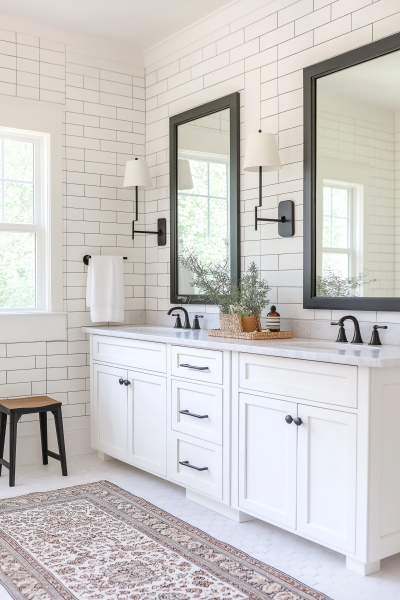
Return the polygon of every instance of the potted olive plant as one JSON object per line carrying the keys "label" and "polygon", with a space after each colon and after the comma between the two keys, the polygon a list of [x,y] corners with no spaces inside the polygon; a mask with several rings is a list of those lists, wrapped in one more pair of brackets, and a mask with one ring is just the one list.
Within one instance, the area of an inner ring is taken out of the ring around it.
{"label": "potted olive plant", "polygon": [[228,257],[220,262],[202,262],[191,249],[185,249],[179,253],[180,264],[194,275],[190,285],[200,291],[201,299],[211,301],[217,305],[220,311],[220,317],[221,329],[236,332],[261,330],[260,317],[262,311],[269,303],[267,295],[270,289],[266,281],[261,278],[259,269],[255,263],[251,263],[246,273],[242,276],[238,285],[232,284]]}

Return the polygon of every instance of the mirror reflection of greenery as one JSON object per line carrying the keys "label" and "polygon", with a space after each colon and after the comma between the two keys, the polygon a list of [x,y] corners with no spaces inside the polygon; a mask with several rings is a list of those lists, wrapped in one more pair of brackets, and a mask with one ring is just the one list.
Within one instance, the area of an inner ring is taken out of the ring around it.
{"label": "mirror reflection of greenery", "polygon": [[229,169],[227,164],[196,160],[189,160],[194,188],[186,191],[181,189],[178,194],[178,249],[189,247],[203,260],[226,260],[228,249],[228,177]]}
{"label": "mirror reflection of greenery", "polygon": [[376,282],[376,279],[367,280],[368,274],[367,268],[356,276],[344,278],[340,276],[340,274],[328,267],[323,273],[323,275],[318,275],[316,278],[316,286],[317,296],[330,297],[355,297],[359,295],[361,287]]}
{"label": "mirror reflection of greenery", "polygon": [[[1,141],[0,166],[1,205],[0,222],[11,224],[34,224],[34,144],[30,142],[6,139]],[[30,232],[8,231],[2,230],[0,234],[0,308],[15,308],[34,307],[36,291],[35,287],[36,273],[36,235]]]}

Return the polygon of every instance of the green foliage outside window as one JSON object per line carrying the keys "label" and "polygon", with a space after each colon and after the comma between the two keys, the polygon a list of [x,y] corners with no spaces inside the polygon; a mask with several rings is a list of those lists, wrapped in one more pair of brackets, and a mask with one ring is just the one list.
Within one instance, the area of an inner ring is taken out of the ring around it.
{"label": "green foliage outside window", "polygon": [[36,236],[34,232],[11,230],[1,226],[3,224],[13,225],[34,224],[34,144],[30,142],[4,139],[0,140],[0,304],[0,308],[15,308],[34,307],[36,303]]}

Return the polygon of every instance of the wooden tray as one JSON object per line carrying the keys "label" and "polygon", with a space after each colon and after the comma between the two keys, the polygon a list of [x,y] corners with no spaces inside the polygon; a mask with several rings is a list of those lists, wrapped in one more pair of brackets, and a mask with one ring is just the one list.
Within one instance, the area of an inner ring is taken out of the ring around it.
{"label": "wooden tray", "polygon": [[250,332],[240,332],[224,331],[220,329],[209,329],[207,333],[210,336],[216,337],[233,338],[251,340],[258,340],[281,339],[287,339],[293,337],[293,332],[289,331],[271,332],[266,330]]}

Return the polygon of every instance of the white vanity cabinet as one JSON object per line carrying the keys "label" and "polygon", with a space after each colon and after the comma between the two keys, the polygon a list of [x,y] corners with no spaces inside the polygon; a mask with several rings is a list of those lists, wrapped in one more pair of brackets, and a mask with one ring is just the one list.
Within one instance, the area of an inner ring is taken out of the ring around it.
{"label": "white vanity cabinet", "polygon": [[[167,382],[166,377],[143,371],[127,369],[126,366],[141,366],[159,373],[166,373],[166,345],[160,344],[140,343],[103,336],[92,336],[92,352],[91,356],[92,388],[91,399],[92,409],[91,438],[93,447],[107,455],[124,461],[158,475],[166,476],[167,468]],[[119,365],[104,364],[118,361]]]}
{"label": "white vanity cabinet", "polygon": [[161,476],[167,476],[167,429],[166,425],[167,419],[167,381],[165,377],[134,371],[128,371],[128,378],[129,383],[128,390],[127,420],[128,442],[128,463]]}
{"label": "white vanity cabinet", "polygon": [[185,487],[188,498],[240,521],[259,518],[346,555],[346,566],[362,575],[379,570],[380,559],[400,552],[400,437],[397,432],[400,419],[400,348],[371,349],[366,346],[353,350],[351,344],[337,351],[334,343],[323,352],[291,348],[288,344],[227,340],[208,340],[206,332],[176,332],[172,329],[103,327],[84,330],[91,334],[91,394],[92,446],[102,454],[119,459]]}
{"label": "white vanity cabinet", "polygon": [[[240,393],[239,398],[239,507],[269,521],[298,531],[317,541],[331,545],[342,551],[355,552],[356,476],[356,415],[323,408],[318,408],[270,398]],[[294,421],[288,424],[284,417],[301,418],[301,425],[297,426]]]}
{"label": "white vanity cabinet", "polygon": [[316,540],[336,548],[346,553],[356,553],[356,494],[357,464],[357,416],[351,413],[312,406],[298,405],[298,415],[303,423],[297,428],[297,530]]}
{"label": "white vanity cabinet", "polygon": [[127,369],[94,363],[92,368],[91,419],[91,437],[92,447],[104,453],[124,461],[128,459],[128,429],[127,425],[128,405],[128,395],[127,386],[118,384],[120,379],[126,380],[128,375]]}
{"label": "white vanity cabinet", "polygon": [[285,420],[286,415],[298,416],[296,403],[248,394],[240,393],[239,398],[239,442],[238,446],[239,466],[239,505],[244,512],[249,511],[260,518],[295,529],[296,525],[296,468],[297,426],[288,426]]}

